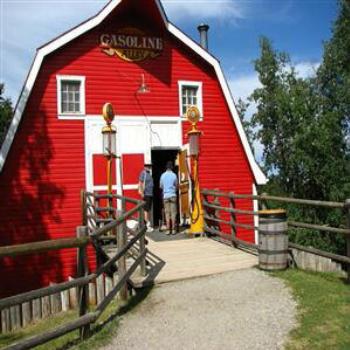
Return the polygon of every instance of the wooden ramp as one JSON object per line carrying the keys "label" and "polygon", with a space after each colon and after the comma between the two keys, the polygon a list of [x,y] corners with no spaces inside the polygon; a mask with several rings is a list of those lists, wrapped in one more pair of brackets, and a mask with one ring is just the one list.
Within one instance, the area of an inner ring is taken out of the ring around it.
{"label": "wooden ramp", "polygon": [[258,261],[256,256],[205,237],[188,239],[181,240],[156,242],[150,239],[147,247],[149,251],[147,258],[149,262],[148,269],[149,276],[143,282],[139,275],[135,274],[132,279],[135,284],[162,283],[191,278],[221,273],[241,269],[250,268],[257,265]]}

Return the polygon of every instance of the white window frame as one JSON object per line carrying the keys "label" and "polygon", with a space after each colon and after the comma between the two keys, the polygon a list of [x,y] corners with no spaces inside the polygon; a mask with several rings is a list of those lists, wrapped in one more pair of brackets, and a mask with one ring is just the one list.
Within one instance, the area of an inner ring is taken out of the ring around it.
{"label": "white window frame", "polygon": [[[56,75],[57,85],[57,111],[59,119],[75,119],[78,117],[84,117],[86,113],[85,104],[85,76],[71,75]],[[69,81],[80,82],[80,112],[62,112],[61,87],[63,81]]]}
{"label": "white window frame", "polygon": [[179,102],[179,114],[182,118],[186,119],[186,117],[182,112],[182,88],[185,86],[197,88],[198,93],[197,96],[197,106],[200,112],[200,120],[204,119],[203,118],[203,104],[202,95],[203,97],[202,90],[202,82],[198,81],[190,81],[180,80],[179,82],[178,80]]}

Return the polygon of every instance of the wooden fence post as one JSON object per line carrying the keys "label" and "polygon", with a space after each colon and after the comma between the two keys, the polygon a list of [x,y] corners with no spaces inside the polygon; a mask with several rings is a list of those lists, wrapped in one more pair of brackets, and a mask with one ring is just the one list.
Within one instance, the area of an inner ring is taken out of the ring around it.
{"label": "wooden fence post", "polygon": [[[204,218],[204,224],[210,229],[220,230],[220,225],[217,221],[213,220],[210,220],[210,216],[214,219],[218,219],[218,214],[219,210],[217,209],[213,209],[209,208],[204,205],[203,204]],[[207,194],[203,194],[204,201],[208,203],[209,204],[220,205],[220,201],[218,197],[214,196],[213,195],[213,200],[210,204],[209,196]],[[218,191],[220,190],[218,189],[214,189]],[[205,231],[205,226],[204,229]]]}
{"label": "wooden fence post", "polygon": [[[261,200],[261,210],[267,210],[268,208],[266,201],[267,200]],[[261,194],[261,196],[265,196],[269,195],[265,192]]]}
{"label": "wooden fence post", "polygon": [[[88,284],[78,287],[78,295],[79,315],[80,317],[85,315],[88,311],[89,293],[89,288]],[[78,256],[77,273],[78,277],[83,277],[88,275],[88,267],[87,252],[86,245],[85,245],[78,248]],[[88,228],[85,226],[78,226],[77,229],[77,237],[79,238],[88,236]],[[88,335],[90,331],[90,326],[89,324],[80,328],[80,335],[81,339],[85,339]]]}
{"label": "wooden fence post", "polygon": [[[100,197],[96,196],[99,194],[96,192],[94,192],[95,211],[95,217],[96,227],[97,229],[101,227],[101,225],[102,224],[98,223],[97,219],[101,218],[101,214],[99,218],[99,215],[96,209],[97,208],[101,207]],[[102,258],[100,249],[96,249],[97,248],[99,244],[98,240],[96,240],[96,245],[95,250],[96,254],[96,259],[97,267],[100,267],[103,263],[103,258]],[[99,286],[99,282],[97,281],[96,280],[96,284],[97,288]],[[99,278],[99,280],[104,278],[103,276]],[[104,297],[104,292],[103,295]]]}
{"label": "wooden fence post", "polygon": [[[126,219],[118,226],[117,237],[117,250],[118,252],[122,250],[126,243],[127,231]],[[126,254],[124,254],[118,261],[118,270],[119,280],[122,279],[126,272]],[[120,290],[119,295],[121,300],[126,300],[128,296],[128,292],[126,282]],[[126,200],[124,197],[122,200],[122,214],[126,213]]]}
{"label": "wooden fence post", "polygon": [[81,208],[81,213],[82,225],[86,226],[87,224],[87,218],[86,198],[86,192],[82,189],[80,194]]}
{"label": "wooden fence post", "polygon": [[202,193],[202,197],[204,200],[202,203],[203,212],[204,224],[204,233],[206,233],[205,231],[205,227],[208,226],[208,222],[207,221],[206,216],[208,216],[208,213],[207,208],[204,204],[203,202],[208,202],[208,198],[207,195],[203,194]]}
{"label": "wooden fence post", "polygon": [[[213,204],[219,206],[221,206],[220,198],[219,196],[215,196],[213,199],[212,205]],[[215,209],[213,214],[214,218],[219,219],[220,217],[220,211],[219,209]],[[213,225],[216,230],[220,231],[220,223],[214,221]],[[214,188],[214,191],[220,192],[220,189],[218,188]]]}
{"label": "wooden fence post", "polygon": [[229,200],[230,202],[230,207],[232,210],[232,212],[230,214],[230,221],[232,222],[231,227],[231,240],[234,247],[237,247],[236,240],[236,228],[234,225],[235,222],[236,224],[236,216],[234,211],[235,207],[234,193],[233,192],[229,192],[230,196]]}
{"label": "wooden fence post", "polygon": [[11,330],[10,317],[10,313],[9,308],[5,308],[7,309],[3,309],[0,311],[1,321],[1,327],[2,333],[10,332]]}
{"label": "wooden fence post", "polygon": [[[144,209],[142,206],[139,211],[138,224],[139,230],[143,229],[145,225],[144,220]],[[142,276],[146,276],[146,256],[141,260],[140,265],[140,271]],[[139,252],[140,256],[143,251],[144,251],[145,247],[145,235],[143,234],[140,239],[139,242],[140,247]]]}
{"label": "wooden fence post", "polygon": [[[346,213],[347,217],[347,226],[350,230],[350,199],[346,199],[345,204]],[[350,235],[347,235],[346,237],[346,241],[347,257],[349,257],[350,259]],[[350,283],[350,264],[347,264],[347,273],[348,275],[347,282]]]}

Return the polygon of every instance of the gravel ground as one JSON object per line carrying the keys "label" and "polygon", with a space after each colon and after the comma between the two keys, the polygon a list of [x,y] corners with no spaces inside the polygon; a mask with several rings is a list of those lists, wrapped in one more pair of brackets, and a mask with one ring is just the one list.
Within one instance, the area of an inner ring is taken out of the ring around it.
{"label": "gravel ground", "polygon": [[262,349],[266,350],[277,349],[282,349],[289,331],[295,326],[296,304],[291,296],[290,290],[284,286],[283,282],[255,269],[249,269],[230,272],[218,275],[165,284],[155,287],[143,302],[122,318],[116,335],[111,344],[102,349],[108,350],[117,349],[174,349],[178,350],[187,349]]}

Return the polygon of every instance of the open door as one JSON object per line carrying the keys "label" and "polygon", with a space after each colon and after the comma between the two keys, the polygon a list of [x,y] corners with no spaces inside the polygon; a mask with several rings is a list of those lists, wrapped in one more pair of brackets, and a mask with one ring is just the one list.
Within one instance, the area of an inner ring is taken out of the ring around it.
{"label": "open door", "polygon": [[179,151],[178,156],[178,167],[179,189],[180,213],[181,219],[185,220],[190,217],[191,188],[188,159],[187,156],[188,152],[186,147],[185,147]]}

